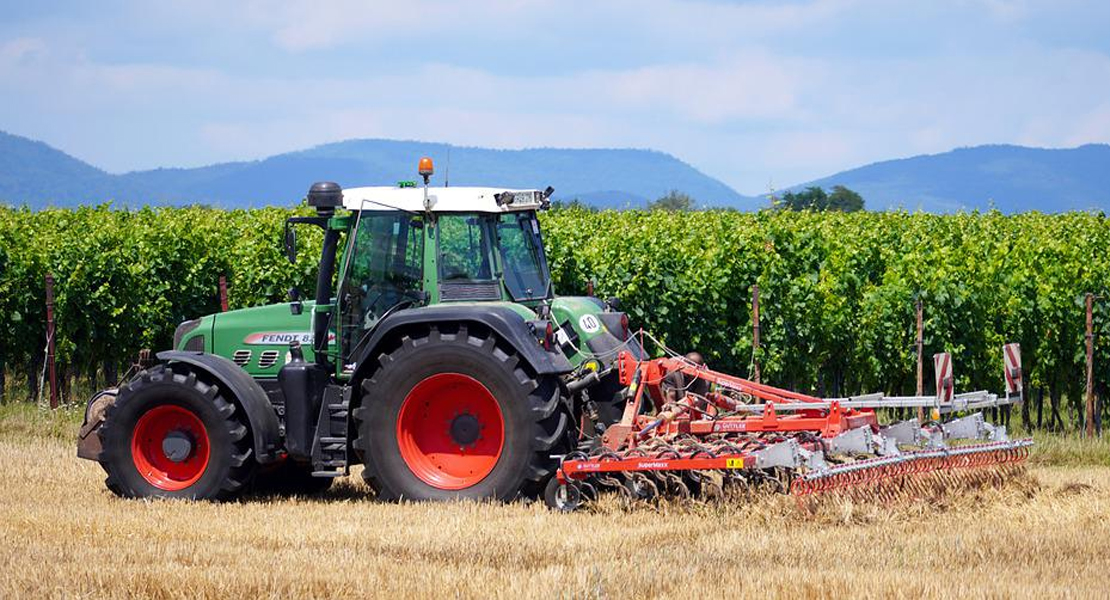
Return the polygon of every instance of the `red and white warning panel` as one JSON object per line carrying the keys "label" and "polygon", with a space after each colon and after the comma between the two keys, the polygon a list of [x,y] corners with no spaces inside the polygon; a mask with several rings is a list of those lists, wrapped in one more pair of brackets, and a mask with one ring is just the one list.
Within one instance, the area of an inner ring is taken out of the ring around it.
{"label": "red and white warning panel", "polygon": [[1007,395],[1020,394],[1023,389],[1022,371],[1021,362],[1020,345],[1016,343],[1011,343],[1003,345],[1004,371],[1004,376]]}
{"label": "red and white warning panel", "polygon": [[950,353],[944,353],[934,354],[934,369],[938,403],[949,403],[953,401],[954,391],[953,369]]}

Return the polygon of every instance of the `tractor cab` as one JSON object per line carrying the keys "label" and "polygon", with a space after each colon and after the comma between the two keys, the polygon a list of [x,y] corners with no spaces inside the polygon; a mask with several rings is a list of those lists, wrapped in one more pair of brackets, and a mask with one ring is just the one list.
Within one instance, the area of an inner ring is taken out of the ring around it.
{"label": "tractor cab", "polygon": [[366,332],[373,329],[384,316],[398,310],[445,303],[516,303],[533,308],[552,298],[551,282],[536,212],[547,205],[547,196],[542,191],[468,187],[420,189],[406,186],[398,187],[366,187],[343,190],[344,205],[349,211],[350,230],[339,266],[338,305],[341,347],[346,362]]}

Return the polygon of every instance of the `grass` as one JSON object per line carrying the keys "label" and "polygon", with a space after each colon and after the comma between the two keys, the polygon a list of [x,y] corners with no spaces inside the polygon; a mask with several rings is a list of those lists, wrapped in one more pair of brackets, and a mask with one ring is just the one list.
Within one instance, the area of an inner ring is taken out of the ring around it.
{"label": "grass", "polygon": [[1036,433],[1034,437],[1035,441],[1035,450],[1030,457],[1032,464],[1058,466],[1095,466],[1110,467],[1110,432],[1100,437],[1092,440],[1086,439],[1074,433],[1060,434]]}
{"label": "grass", "polygon": [[373,501],[357,477],[347,479],[322,498],[251,499],[230,503],[119,500],[102,487],[103,473],[95,463],[75,459],[73,434],[80,412],[47,413],[32,408],[4,406],[0,416],[0,597],[81,597],[300,598],[345,596],[432,597],[669,597],[692,596],[912,597],[1049,596],[1105,597],[1110,553],[1110,472],[1103,443],[1091,451],[1078,439],[1039,439],[1029,474],[999,489],[988,488],[922,502],[881,503],[828,500],[809,511],[783,496],[757,497],[744,502],[626,507],[609,500],[589,512],[557,515],[536,504],[386,504]]}

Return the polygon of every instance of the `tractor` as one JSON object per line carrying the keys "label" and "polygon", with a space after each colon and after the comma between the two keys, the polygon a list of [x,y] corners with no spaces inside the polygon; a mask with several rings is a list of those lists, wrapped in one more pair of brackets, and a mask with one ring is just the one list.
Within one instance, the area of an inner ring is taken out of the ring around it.
{"label": "tractor", "polygon": [[432,160],[418,162],[423,184],[343,189],[332,181],[312,184],[306,199],[316,216],[292,216],[286,221],[283,244],[289,261],[297,260],[297,226],[320,227],[323,239],[314,300],[304,300],[292,289],[288,303],[215,313],[179,324],[171,350],[157,353],[134,377],[89,399],[78,443],[78,456],[98,462],[107,473],[106,486],[118,496],[229,500],[254,489],[298,493],[321,492],[358,462],[367,483],[381,500],[511,499],[539,496],[553,477],[560,458],[622,416],[626,392],[614,368],[619,351],[642,353],[616,300],[555,295],[537,213],[549,207],[552,191],[479,187],[431,187]]}
{"label": "tractor", "polygon": [[[1019,471],[1033,440],[1009,438],[1005,427],[986,423],[982,411],[1023,401],[1020,347],[1007,343],[1000,352],[1005,393],[955,392],[951,354],[934,355],[936,395],[823,398],[711,370],[698,353],[679,354],[640,329],[634,336],[617,300],[554,294],[537,213],[549,206],[552,190],[430,186],[433,164],[425,157],[417,169],[425,184],[344,189],[332,182],[315,183],[306,196],[316,216],[293,216],[285,223],[284,246],[289,261],[296,261],[297,226],[317,226],[324,231],[314,301],[302,301],[294,291],[288,303],[225,312],[184,322],[176,328],[173,345],[121,385],[90,398],[78,443],[78,456],[97,461],[107,473],[106,486],[119,496],[229,499],[251,490],[306,494],[323,491],[359,461],[367,484],[384,500],[512,499],[541,497],[555,510],[572,510],[608,491],[644,501],[659,497],[722,497],[725,484],[771,489],[801,496],[868,489],[884,499],[942,484],[992,485]],[[888,423],[880,420],[880,409],[918,409],[918,418]],[[646,339],[655,345],[651,358],[642,346]]]}

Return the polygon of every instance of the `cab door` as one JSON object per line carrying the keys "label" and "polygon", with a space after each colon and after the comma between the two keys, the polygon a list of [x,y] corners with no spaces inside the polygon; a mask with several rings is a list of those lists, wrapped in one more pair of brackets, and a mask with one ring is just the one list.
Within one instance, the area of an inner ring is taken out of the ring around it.
{"label": "cab door", "polygon": [[358,359],[359,344],[387,312],[405,307],[422,304],[425,298],[423,287],[424,237],[424,216],[397,211],[361,211],[346,251],[343,276],[338,295],[340,320],[339,339],[342,362],[345,371]]}

